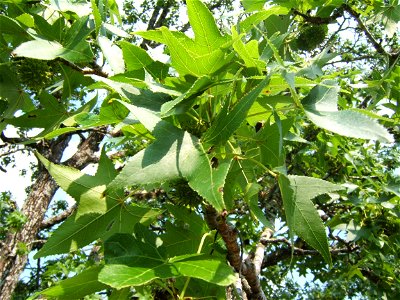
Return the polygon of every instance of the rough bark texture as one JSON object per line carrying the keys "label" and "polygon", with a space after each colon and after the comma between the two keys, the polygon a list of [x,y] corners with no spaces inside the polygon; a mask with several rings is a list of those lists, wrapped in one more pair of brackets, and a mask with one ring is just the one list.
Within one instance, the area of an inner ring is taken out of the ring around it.
{"label": "rough bark texture", "polygon": [[[45,168],[40,168],[38,176],[22,208],[22,213],[26,216],[28,220],[20,231],[15,233],[10,232],[1,246],[0,253],[0,300],[7,300],[11,299],[20,275],[24,269],[28,257],[27,253],[31,250],[38,233],[42,225],[43,220],[49,204],[58,187]],[[78,150],[72,158],[67,161],[67,164],[80,169],[93,162],[94,154],[98,149],[98,144],[102,140],[103,134],[99,132],[93,132],[78,148]],[[53,162],[59,163],[63,153],[69,142],[71,136],[64,136],[48,144],[39,146],[39,152]],[[25,244],[28,250],[23,253],[18,252],[20,244]]]}
{"label": "rough bark texture", "polygon": [[[211,207],[205,207],[205,219],[210,229],[216,229],[224,241],[227,251],[227,259],[231,265],[240,276],[241,282],[235,286],[238,292],[248,299],[262,300],[266,299],[260,283],[259,276],[264,256],[265,245],[260,242],[257,246],[255,253],[251,254],[244,260],[242,260],[242,255],[240,247],[238,243],[238,233],[236,229],[229,225],[226,221],[227,213],[223,211],[220,215]],[[261,239],[269,239],[272,234],[272,230],[266,228],[262,234]]]}

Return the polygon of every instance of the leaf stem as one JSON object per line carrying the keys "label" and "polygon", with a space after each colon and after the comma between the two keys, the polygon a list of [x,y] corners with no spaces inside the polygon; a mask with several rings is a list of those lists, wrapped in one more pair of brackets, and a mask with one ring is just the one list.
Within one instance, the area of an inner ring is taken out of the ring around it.
{"label": "leaf stem", "polygon": [[161,280],[158,279],[154,281],[163,288],[173,297],[174,297],[174,292]]}
{"label": "leaf stem", "polygon": [[[179,297],[179,299],[183,300],[188,286],[190,281],[191,277],[188,277],[185,283],[181,293]],[[197,254],[200,254],[204,244],[204,242],[207,236],[208,236],[211,234],[208,232],[204,234],[203,235],[200,242],[197,252]]]}

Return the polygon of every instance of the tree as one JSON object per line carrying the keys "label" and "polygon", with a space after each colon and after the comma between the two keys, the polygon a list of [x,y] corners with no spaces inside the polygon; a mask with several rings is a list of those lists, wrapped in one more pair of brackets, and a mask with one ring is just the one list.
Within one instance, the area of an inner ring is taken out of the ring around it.
{"label": "tree", "polygon": [[[144,1],[140,7],[133,1],[126,2],[122,16],[117,1],[32,1],[8,0],[0,3],[0,98],[3,159],[2,172],[13,159],[13,153],[23,150],[38,157],[33,184],[20,212],[7,192],[1,196],[1,222],[0,293],[4,299],[32,297],[71,299],[106,296],[111,299],[152,298],[159,299],[210,298],[225,299],[310,298],[379,297],[396,298],[400,292],[398,252],[400,243],[399,136],[400,79],[398,27],[400,8],[398,1],[241,1],[240,13],[231,1]],[[35,268],[33,285],[16,284],[32,250],[43,265]],[[57,202],[54,216],[45,219],[51,201],[59,186],[76,200],[76,205],[68,209],[63,202]],[[314,276],[318,283],[300,286],[286,275],[293,271]],[[67,160],[61,159],[70,142],[78,139],[80,143],[75,154]],[[97,172],[90,176],[81,170],[91,163],[97,164]],[[9,124],[17,128],[19,136],[10,138],[5,130]],[[167,62],[157,61],[153,47],[169,57]],[[65,263],[52,259],[50,255],[64,255]],[[219,17],[224,11],[231,12],[230,18]],[[137,29],[140,23],[147,24],[147,30]],[[187,11],[188,23],[181,17]],[[42,129],[32,136],[32,129]]]}

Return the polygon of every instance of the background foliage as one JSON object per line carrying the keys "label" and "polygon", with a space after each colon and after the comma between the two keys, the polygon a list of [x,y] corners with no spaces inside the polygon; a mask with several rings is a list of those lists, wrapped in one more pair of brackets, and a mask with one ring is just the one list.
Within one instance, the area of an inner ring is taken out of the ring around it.
{"label": "background foliage", "polygon": [[[19,163],[15,158],[16,153],[35,154],[38,160],[24,206],[18,209],[10,192],[3,192],[0,199],[1,227],[0,293],[7,299],[33,299],[41,296],[60,299],[185,299],[290,299],[395,298],[399,296],[400,169],[399,132],[400,95],[399,34],[400,4],[397,0],[347,1],[343,0],[296,1],[202,1],[198,0],[176,1],[54,0],[38,1],[9,0],[0,2],[0,56],[1,170],[5,172]],[[75,199],[73,207],[61,199],[50,202],[58,186]],[[68,145],[77,139],[80,145],[70,159],[62,159]],[[98,169],[91,176],[81,169],[94,162]],[[17,281],[27,262],[28,280]],[[301,275],[313,280],[302,285],[297,280]],[[9,136],[9,128],[15,128],[16,135]]]}

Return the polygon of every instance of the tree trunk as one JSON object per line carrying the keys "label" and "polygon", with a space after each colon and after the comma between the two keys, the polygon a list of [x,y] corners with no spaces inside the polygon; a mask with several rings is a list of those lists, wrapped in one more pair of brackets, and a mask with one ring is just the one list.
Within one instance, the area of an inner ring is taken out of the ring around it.
{"label": "tree trunk", "polygon": [[[27,217],[27,221],[23,226],[21,230],[17,232],[9,232],[0,250],[0,300],[7,300],[11,299],[14,290],[27,262],[28,254],[32,248],[42,223],[49,204],[55,193],[58,187],[56,183],[44,168],[40,167],[38,176],[22,208],[22,213]],[[93,162],[94,154],[98,149],[98,145],[104,135],[102,132],[93,132],[89,136],[78,148],[78,150],[73,157],[68,160],[66,164],[80,169]],[[52,162],[59,163],[71,137],[67,136],[58,139],[52,142],[48,145],[43,146],[40,152]],[[19,249],[22,244],[26,245],[27,250],[22,253]]]}

